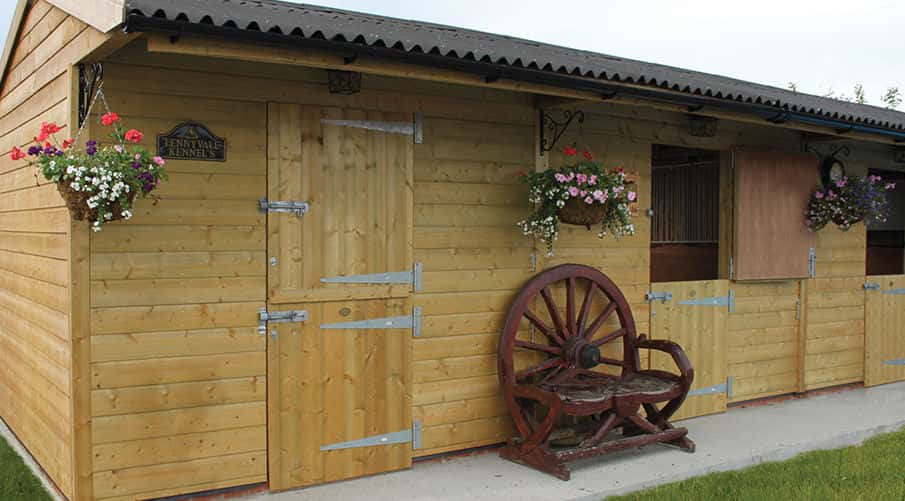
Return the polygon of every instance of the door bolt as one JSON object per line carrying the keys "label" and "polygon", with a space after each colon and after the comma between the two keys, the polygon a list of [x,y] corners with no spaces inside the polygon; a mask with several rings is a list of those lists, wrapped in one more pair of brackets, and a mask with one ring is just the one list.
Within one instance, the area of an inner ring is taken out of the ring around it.
{"label": "door bolt", "polygon": [[275,257],[271,257],[270,260],[270,266],[273,267],[277,266],[277,258]]}

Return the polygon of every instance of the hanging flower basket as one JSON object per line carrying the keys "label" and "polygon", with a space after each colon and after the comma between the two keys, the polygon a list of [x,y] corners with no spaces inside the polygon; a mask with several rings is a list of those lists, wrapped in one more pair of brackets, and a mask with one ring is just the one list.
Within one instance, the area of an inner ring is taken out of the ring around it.
{"label": "hanging flower basket", "polygon": [[44,123],[33,145],[25,151],[14,147],[10,155],[13,160],[20,160],[30,156],[29,164],[38,166],[46,179],[55,183],[74,220],[90,220],[93,231],[99,231],[106,222],[132,218],[132,206],[136,198],[150,196],[161,180],[167,178],[164,168],[164,160],[158,156],[153,156],[145,149],[136,145],[141,142],[143,135],[137,129],[123,130],[118,114],[107,111],[101,118],[102,125],[111,128],[112,146],[99,147],[95,140],[86,141],[83,149],[74,147],[75,140],[69,139],[59,142],[54,136],[62,129],[54,123]]}
{"label": "hanging flower basket", "polygon": [[[623,236],[634,234],[634,226],[631,222],[632,207],[636,200],[636,193],[628,188],[631,182],[621,167],[607,169],[599,162],[594,161],[590,152],[583,152],[583,160],[554,169],[524,175],[523,179],[529,186],[529,201],[536,205],[536,210],[526,219],[518,223],[524,234],[536,237],[545,242],[548,254],[552,254],[553,244],[559,234],[559,223],[578,225],[588,228],[599,225],[598,237],[604,238],[608,233],[617,239]],[[572,148],[564,148],[566,156],[575,156],[577,152]]]}
{"label": "hanging flower basket", "polygon": [[578,197],[574,197],[567,200],[563,206],[558,212],[560,222],[573,225],[586,226],[589,230],[592,225],[597,225],[602,223],[607,213],[607,204],[602,204],[594,203],[590,204],[586,203]]}
{"label": "hanging flower basket", "polygon": [[880,176],[871,175],[863,178],[842,178],[825,189],[815,191],[812,195],[805,216],[805,226],[812,231],[819,231],[831,222],[843,230],[847,230],[861,221],[878,222],[885,222],[888,218],[890,207],[887,197],[888,190],[895,189],[896,183],[884,182]]}

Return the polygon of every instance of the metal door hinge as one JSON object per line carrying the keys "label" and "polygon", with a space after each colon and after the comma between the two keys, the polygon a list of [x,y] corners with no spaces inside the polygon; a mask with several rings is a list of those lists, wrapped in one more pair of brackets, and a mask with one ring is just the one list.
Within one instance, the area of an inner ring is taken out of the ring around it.
{"label": "metal door hinge", "polygon": [[532,251],[530,255],[530,269],[533,273],[537,271],[537,266],[538,262],[537,253],[536,251]]}
{"label": "metal door hinge", "polygon": [[711,297],[695,299],[681,301],[677,304],[684,305],[715,306],[728,306],[729,312],[734,312],[735,306],[735,295],[734,290],[729,290],[729,295],[720,297]]}
{"label": "metal door hinge", "polygon": [[306,201],[269,201],[266,197],[262,197],[259,201],[259,208],[261,212],[294,213],[298,218],[310,211],[310,204]]}
{"label": "metal door hinge", "polygon": [[267,328],[267,323],[296,323],[308,321],[308,314],[307,310],[295,310],[275,312],[269,312],[264,308],[259,309],[259,319],[258,334],[262,335],[266,334]]}
{"label": "metal door hinge", "polygon": [[802,303],[801,298],[799,295],[797,298],[796,296],[796,310],[795,319],[800,321],[801,317],[801,307]]}
{"label": "metal door hinge", "polygon": [[329,277],[321,278],[319,282],[326,283],[347,283],[370,284],[413,284],[414,291],[418,292],[422,290],[422,280],[423,266],[421,262],[414,263],[412,271],[393,272]]}
{"label": "metal door hinge", "polygon": [[673,296],[671,292],[655,292],[651,291],[646,293],[645,298],[647,302],[651,303],[655,301],[659,301],[664,304],[672,299]]}
{"label": "metal door hinge", "polygon": [[421,307],[414,307],[412,315],[376,318],[354,321],[334,323],[327,323],[319,325],[321,329],[412,329],[414,338],[421,336],[422,315],[422,311]]}
{"label": "metal door hinge", "polygon": [[888,360],[884,361],[884,364],[888,365],[901,366],[905,366],[905,359],[891,359],[893,360]]}
{"label": "metal door hinge", "polygon": [[734,277],[734,259],[731,255],[729,258],[729,264],[728,277],[731,281]]}
{"label": "metal door hinge", "polygon": [[892,289],[884,291],[883,290],[883,294],[894,295],[905,295],[905,288],[901,288],[897,289]]}
{"label": "metal door hinge", "polygon": [[809,249],[808,266],[808,272],[810,278],[816,278],[816,249],[812,247]]}
{"label": "metal door hinge", "polygon": [[881,288],[881,284],[876,282],[868,282],[863,285],[864,289],[869,291],[874,290],[880,290]]}
{"label": "metal door hinge", "polygon": [[371,436],[358,439],[321,446],[320,451],[327,451],[366,447],[380,446],[403,443],[411,443],[413,451],[421,448],[422,440],[422,426],[420,420],[414,420],[411,429]]}
{"label": "metal door hinge", "polygon": [[321,124],[372,130],[382,132],[413,136],[413,143],[418,144],[423,144],[423,114],[419,113],[415,113],[411,122],[389,121],[350,120],[338,119],[321,119]]}
{"label": "metal door hinge", "polygon": [[724,393],[728,396],[726,397],[732,399],[733,381],[733,377],[729,375],[725,383],[703,388],[696,389],[689,392],[687,396],[697,396]]}

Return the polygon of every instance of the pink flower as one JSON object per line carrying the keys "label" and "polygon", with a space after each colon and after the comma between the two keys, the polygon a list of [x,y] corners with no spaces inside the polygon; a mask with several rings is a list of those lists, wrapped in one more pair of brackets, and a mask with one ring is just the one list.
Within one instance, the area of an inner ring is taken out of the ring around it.
{"label": "pink flower", "polygon": [[585,197],[586,196],[588,192],[585,190],[581,190],[580,192],[580,196],[583,197]]}
{"label": "pink flower", "polygon": [[592,175],[589,177],[588,184],[592,186],[596,185],[597,181],[597,177],[596,175]]}
{"label": "pink flower", "polygon": [[896,187],[896,183],[894,182],[890,182],[892,183],[888,183],[885,187],[885,189],[895,189]]}
{"label": "pink flower", "polygon": [[121,145],[115,145],[114,148],[118,153],[122,153],[123,149]]}
{"label": "pink flower", "polygon": [[574,197],[578,196],[579,191],[578,188],[573,186],[569,188],[569,192],[572,197]]}
{"label": "pink flower", "polygon": [[566,181],[567,181],[571,182],[575,177],[575,173],[573,172],[569,172],[566,177]]}
{"label": "pink flower", "polygon": [[13,147],[10,153],[10,158],[13,160],[21,160],[21,159],[26,157],[26,153],[21,149],[18,147]]}
{"label": "pink flower", "polygon": [[845,186],[846,184],[846,178],[841,178],[843,179],[840,179],[835,183],[838,188],[841,188]]}
{"label": "pink flower", "polygon": [[818,192],[815,192],[814,197],[819,200],[824,198],[824,194],[820,191],[816,191]]}
{"label": "pink flower", "polygon": [[584,174],[579,173],[576,177],[579,184],[585,184],[587,181],[588,177]]}
{"label": "pink flower", "polygon": [[592,195],[597,200],[603,202],[607,199],[607,193],[601,190],[595,190]]}
{"label": "pink flower", "polygon": [[561,183],[567,182],[565,181],[567,180],[566,176],[560,173],[556,173],[554,176],[557,181]]}
{"label": "pink flower", "polygon": [[163,166],[165,164],[165,160],[162,157],[158,156],[154,156],[152,159],[152,160],[155,164],[159,166]]}
{"label": "pink flower", "polygon": [[593,204],[594,200],[592,197],[588,196],[585,199],[584,197],[584,202],[587,204]]}
{"label": "pink flower", "polygon": [[627,195],[628,200],[631,201],[635,201],[637,196],[635,192],[631,191],[629,191]]}

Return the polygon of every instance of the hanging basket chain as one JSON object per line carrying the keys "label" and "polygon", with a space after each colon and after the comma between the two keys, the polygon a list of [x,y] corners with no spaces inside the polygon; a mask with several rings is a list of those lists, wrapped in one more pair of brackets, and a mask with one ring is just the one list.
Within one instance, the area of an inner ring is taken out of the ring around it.
{"label": "hanging basket chain", "polygon": [[85,128],[89,121],[93,107],[99,98],[102,102],[104,108],[107,113],[111,112],[109,105],[103,92],[103,80],[98,84],[98,88],[90,103],[86,113],[86,118],[80,126],[73,143],[78,144],[80,138]]}

